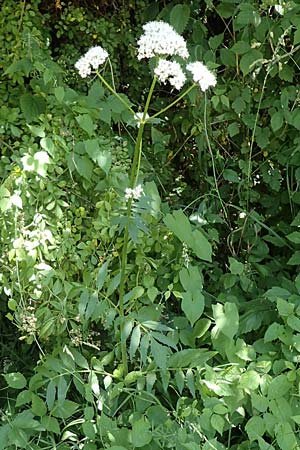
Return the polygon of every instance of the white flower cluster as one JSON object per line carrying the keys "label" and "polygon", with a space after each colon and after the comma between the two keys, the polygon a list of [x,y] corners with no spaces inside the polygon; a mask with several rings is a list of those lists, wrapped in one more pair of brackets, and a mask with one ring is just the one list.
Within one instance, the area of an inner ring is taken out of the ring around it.
{"label": "white flower cluster", "polygon": [[189,56],[186,43],[183,37],[177,33],[171,25],[162,21],[152,21],[145,24],[143,27],[144,32],[138,41],[138,59],[149,58],[160,55],[165,56],[167,55],[172,56],[176,55],[186,59]]}
{"label": "white flower cluster", "polygon": [[159,59],[158,64],[154,71],[155,74],[161,82],[165,84],[168,79],[171,85],[175,87],[176,89],[180,90],[184,84],[186,80],[185,75],[179,63],[173,61],[169,61],[165,59]]}
{"label": "white flower cluster", "polygon": [[126,188],[125,191],[125,199],[128,201],[130,199],[138,200],[142,195],[144,192],[142,187],[140,184],[135,187],[136,188],[130,189],[132,188]]}
{"label": "white flower cluster", "polygon": [[104,63],[108,57],[108,53],[100,46],[90,48],[76,63],[74,67],[78,70],[81,77],[84,78],[91,74],[92,69],[97,69],[100,65]]}
{"label": "white flower cluster", "polygon": [[[165,84],[168,80],[172,86],[180,90],[186,81],[186,77],[179,63],[165,59],[167,56],[179,56],[185,60],[189,55],[186,42],[182,36],[178,34],[174,28],[168,23],[161,21],[152,21],[145,24],[143,27],[144,32],[138,40],[138,59],[149,58],[161,56],[154,71],[160,82]],[[187,65],[186,69],[191,72],[195,83],[198,83],[202,91],[206,91],[211,86],[216,86],[216,78],[201,61],[197,61]]]}
{"label": "white flower cluster", "polygon": [[188,64],[186,67],[192,74],[194,83],[199,83],[199,84],[202,91],[206,91],[210,86],[215,86],[217,82],[215,75],[211,72],[209,70],[202,62],[199,61]]}

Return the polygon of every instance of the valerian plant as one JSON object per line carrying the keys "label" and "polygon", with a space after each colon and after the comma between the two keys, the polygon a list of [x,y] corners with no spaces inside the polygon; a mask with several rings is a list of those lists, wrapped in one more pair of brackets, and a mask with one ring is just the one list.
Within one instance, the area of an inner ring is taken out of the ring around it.
{"label": "valerian plant", "polygon": [[[164,84],[168,81],[171,86],[178,90],[182,89],[186,81],[186,76],[181,64],[171,58],[180,57],[184,62],[189,56],[187,45],[183,37],[179,35],[171,25],[162,21],[152,21],[143,26],[144,32],[138,41],[138,60],[154,58],[154,77],[142,113],[135,112],[122,96],[118,94],[112,86],[108,83],[99,69],[105,62],[109,55],[101,46],[93,47],[74,64],[81,77],[85,78],[95,72],[103,84],[129,111],[138,122],[138,132],[135,142],[133,158],[129,179],[129,186],[125,191],[125,199],[127,203],[126,219],[121,256],[121,263],[118,306],[121,319],[120,325],[121,347],[124,377],[128,375],[128,361],[126,345],[125,315],[124,302],[127,273],[127,260],[129,239],[137,233],[130,231],[136,226],[143,232],[145,231],[137,220],[133,220],[132,213],[135,202],[144,194],[141,184],[136,184],[139,182],[141,161],[143,145],[143,137],[145,125],[161,115],[180,101],[197,86],[204,92],[210,87],[216,85],[216,78],[201,61],[187,63],[186,68],[192,75],[193,83],[171,103],[151,116],[148,115],[152,97],[155,93],[155,86],[158,81]],[[184,310],[188,310],[188,317],[195,315],[193,324],[203,312],[203,306],[199,315],[198,312],[197,299],[186,295],[184,299]],[[210,259],[208,252],[203,258]],[[205,242],[207,249],[209,244]]]}

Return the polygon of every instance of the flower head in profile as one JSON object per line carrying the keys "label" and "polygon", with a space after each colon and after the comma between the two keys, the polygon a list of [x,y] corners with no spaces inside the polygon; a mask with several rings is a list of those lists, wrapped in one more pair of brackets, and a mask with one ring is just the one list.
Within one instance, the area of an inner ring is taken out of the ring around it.
{"label": "flower head in profile", "polygon": [[186,59],[189,56],[186,43],[183,37],[177,33],[171,25],[162,21],[152,21],[145,24],[143,27],[144,32],[138,41],[138,59],[149,58],[159,55],[179,56]]}
{"label": "flower head in profile", "polygon": [[101,46],[97,46],[89,49],[75,64],[75,68],[78,70],[81,77],[85,78],[92,73],[92,69],[96,69],[105,62],[108,57],[108,53]]}
{"label": "flower head in profile", "polygon": [[201,89],[203,92],[207,90],[210,86],[215,86],[217,82],[215,75],[211,72],[209,70],[202,62],[199,61],[188,64],[185,68],[192,73],[193,80],[194,82],[199,84]]}
{"label": "flower head in profile", "polygon": [[163,59],[159,59],[158,66],[154,69],[154,73],[162,83],[166,83],[167,80],[168,82],[177,89],[180,90],[184,84],[186,79],[184,72],[183,72],[179,63]]}
{"label": "flower head in profile", "polygon": [[125,198],[128,202],[129,199],[139,200],[139,199],[143,194],[144,192],[142,187],[139,183],[135,188],[126,188],[125,191]]}

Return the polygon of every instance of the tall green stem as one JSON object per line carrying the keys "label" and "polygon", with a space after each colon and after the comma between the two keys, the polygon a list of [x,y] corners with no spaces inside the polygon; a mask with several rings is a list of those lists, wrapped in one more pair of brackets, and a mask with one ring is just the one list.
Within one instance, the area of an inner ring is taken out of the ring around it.
{"label": "tall green stem", "polygon": [[[121,276],[119,290],[119,312],[121,320],[120,328],[121,338],[121,349],[123,369],[124,376],[126,376],[128,372],[128,362],[126,344],[126,340],[124,335],[125,315],[124,304],[125,284],[126,278],[127,256],[129,237],[129,229],[133,200],[131,197],[128,201],[127,210],[127,221],[124,233],[124,239],[121,258]],[[144,128],[146,121],[146,116],[157,79],[157,77],[154,77],[149,91],[144,110],[142,120],[141,120],[135,145],[134,153],[130,177],[130,188],[133,189],[136,185],[139,176],[142,148],[142,143]]]}
{"label": "tall green stem", "polygon": [[130,111],[133,115],[134,117],[135,113],[135,112],[128,104],[110,85],[102,76],[99,72],[100,71],[96,71],[97,76],[98,76],[101,81],[110,92],[126,107],[126,109]]}
{"label": "tall green stem", "polygon": [[157,117],[175,105],[183,98],[196,86],[197,86],[197,83],[194,83],[185,91],[177,98],[171,103],[167,106],[156,113],[147,120],[149,121],[152,119]]}

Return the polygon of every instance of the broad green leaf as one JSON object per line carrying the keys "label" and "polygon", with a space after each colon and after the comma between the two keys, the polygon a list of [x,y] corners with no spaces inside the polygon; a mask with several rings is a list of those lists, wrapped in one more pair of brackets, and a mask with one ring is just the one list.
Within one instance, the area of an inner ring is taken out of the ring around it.
{"label": "broad green leaf", "polygon": [[212,249],[211,245],[207,239],[202,232],[198,229],[196,229],[192,234],[193,242],[191,248],[199,258],[209,262],[213,261],[212,260]]}
{"label": "broad green leaf", "polygon": [[78,124],[88,135],[92,135],[95,129],[95,126],[90,115],[86,114],[83,114],[76,117],[76,120]]}
{"label": "broad green leaf", "polygon": [[5,424],[1,426],[0,427],[0,450],[4,450],[8,448],[8,439],[9,431],[11,430],[11,426],[9,424]]}
{"label": "broad green leaf", "polygon": [[30,122],[36,118],[41,114],[45,112],[46,108],[46,104],[44,98],[38,95],[25,94],[20,97],[20,106],[23,113],[25,117],[26,121]]}
{"label": "broad green leaf", "polygon": [[288,393],[291,388],[291,384],[288,380],[285,374],[282,374],[278,376],[273,378],[270,383],[268,387],[268,397],[271,399],[277,399],[281,397],[283,397]]}
{"label": "broad green leaf", "polygon": [[296,251],[291,257],[288,261],[287,264],[290,265],[299,265],[300,263],[300,251]]}
{"label": "broad green leaf", "polygon": [[256,371],[252,370],[248,370],[241,375],[239,385],[241,387],[244,389],[251,390],[256,390],[258,387],[260,383],[260,376]]}
{"label": "broad green leaf", "polygon": [[45,416],[41,418],[41,425],[48,431],[52,432],[56,434],[60,434],[60,428],[58,420],[56,418],[48,416]]}
{"label": "broad green leaf", "polygon": [[167,214],[164,219],[164,222],[170,231],[171,231],[177,236],[179,240],[187,245],[199,258],[207,261],[211,261],[212,249],[211,245],[207,239],[202,232],[198,229],[193,231],[189,220],[181,210],[176,210],[171,214]]}
{"label": "broad green leaf", "polygon": [[55,380],[51,380],[48,385],[47,387],[46,394],[46,402],[49,410],[51,410],[54,404],[54,403],[56,396],[56,382]]}
{"label": "broad green leaf", "polygon": [[171,24],[180,35],[185,29],[188,23],[188,22],[190,15],[190,9],[188,5],[186,4],[176,4],[172,9],[170,15],[170,22]]}
{"label": "broad green leaf", "polygon": [[11,373],[5,374],[3,375],[9,387],[16,389],[23,389],[27,384],[26,377],[25,379],[24,375],[19,372],[13,372]]}
{"label": "broad green leaf", "polygon": [[220,415],[216,414],[213,414],[211,417],[211,424],[214,429],[221,435],[223,433],[224,425],[225,427],[225,422],[224,418]]}
{"label": "broad green leaf", "polygon": [[193,244],[192,233],[192,228],[189,220],[185,214],[180,210],[176,210],[171,214],[167,214],[164,219],[164,222],[170,231],[172,231],[181,242],[185,242],[189,247]]}
{"label": "broad green leaf", "polygon": [[260,412],[264,412],[268,409],[270,401],[265,397],[260,394],[257,394],[253,392],[252,394],[251,392],[251,400],[253,408]]}
{"label": "broad green leaf", "polygon": [[132,361],[138,348],[140,343],[141,335],[140,325],[138,325],[133,329],[130,341],[130,345],[129,352],[130,358]]}
{"label": "broad green leaf", "polygon": [[176,370],[175,373],[175,378],[176,384],[180,394],[182,394],[183,388],[184,390],[185,380],[185,376],[182,370]]}
{"label": "broad green leaf", "polygon": [[110,152],[106,148],[105,150],[101,149],[99,143],[97,139],[95,139],[91,140],[85,141],[85,147],[88,154],[93,161],[98,164],[99,167],[104,171],[106,175],[108,174],[111,167],[112,160],[112,156]]}
{"label": "broad green leaf", "polygon": [[274,132],[278,131],[282,126],[283,124],[283,115],[282,111],[278,111],[274,113],[271,118],[271,126]]}
{"label": "broad green leaf", "polygon": [[108,450],[129,450],[129,449],[122,446],[117,446],[119,445],[115,446],[108,447]]}
{"label": "broad green leaf", "polygon": [[131,438],[132,440],[132,445],[137,448],[142,447],[150,443],[152,439],[152,434],[150,430],[150,426],[149,422],[142,418],[133,423],[132,428]]}
{"label": "broad green leaf", "polygon": [[181,307],[187,318],[191,324],[193,326],[195,322],[199,319],[203,312],[204,308],[204,297],[202,293],[201,292],[197,293],[189,291],[190,292],[185,292],[182,294],[182,298]]}
{"label": "broad green leaf", "polygon": [[241,55],[248,52],[251,48],[249,44],[245,41],[238,41],[231,47],[231,51],[232,51],[237,54]]}
{"label": "broad green leaf", "polygon": [[271,342],[279,338],[280,334],[284,331],[284,329],[283,325],[277,324],[279,323],[273,322],[268,328],[265,333],[264,340],[264,342]]}
{"label": "broad green leaf", "polygon": [[193,398],[195,398],[195,389],[194,374],[191,368],[186,371],[186,383],[187,387],[189,390]]}
{"label": "broad green leaf", "polygon": [[240,182],[239,177],[237,172],[231,169],[225,169],[223,173],[223,176],[225,180],[235,183]]}
{"label": "broad green leaf", "polygon": [[16,400],[16,407],[18,407],[22,406],[27,403],[31,403],[30,402],[32,398],[32,392],[28,390],[24,390],[19,393]]}
{"label": "broad green leaf", "polygon": [[300,233],[299,231],[295,231],[295,232],[290,233],[287,237],[290,241],[296,244],[300,244]]}
{"label": "broad green leaf", "polygon": [[239,316],[237,306],[233,303],[226,302],[225,305],[218,304],[212,306],[213,310],[213,314],[216,324],[217,329],[227,336],[228,338],[232,339],[238,330],[239,324]]}
{"label": "broad green leaf", "polygon": [[[201,450],[226,450],[225,446],[219,442],[215,439],[211,439],[211,440],[206,441]],[[192,447],[187,447],[186,446],[187,450],[199,450],[199,446],[196,445]]]}
{"label": "broad green leaf", "polygon": [[52,409],[51,413],[54,417],[62,419],[67,419],[73,415],[76,412],[80,405],[72,401],[68,400],[64,400],[63,402],[56,402],[53,409]]}
{"label": "broad green leaf", "polygon": [[263,59],[263,54],[259,51],[255,49],[251,49],[251,50],[242,56],[240,61],[240,65],[241,71],[242,71],[244,76],[252,72],[257,68],[258,64],[262,64],[261,63]]}
{"label": "broad green leaf", "polygon": [[217,352],[209,351],[205,349],[202,348],[198,349],[187,349],[179,351],[171,355],[169,359],[169,368],[183,368],[204,367],[206,362],[217,354]]}
{"label": "broad green leaf", "polygon": [[244,264],[231,257],[229,257],[230,268],[230,272],[235,275],[241,275],[244,271]]}
{"label": "broad green leaf", "polygon": [[287,324],[294,330],[300,333],[300,319],[297,317],[293,315],[289,315],[287,319]]}
{"label": "broad green leaf", "polygon": [[61,103],[63,100],[65,95],[65,91],[63,87],[61,86],[54,88],[54,94],[58,102]]}
{"label": "broad green leaf", "polygon": [[198,320],[196,324],[194,326],[193,332],[193,336],[196,338],[201,338],[208,330],[211,324],[211,320],[206,318],[201,318],[203,319]]}
{"label": "broad green leaf", "polygon": [[291,224],[292,227],[299,227],[300,225],[300,212],[298,212],[298,213]]}
{"label": "broad green leaf", "polygon": [[262,436],[265,432],[265,425],[264,421],[261,417],[257,416],[254,416],[249,419],[245,427],[247,433],[249,437],[250,441],[257,440],[258,436]]}
{"label": "broad green leaf", "polygon": [[294,34],[294,43],[293,41],[294,46],[300,43],[300,27],[298,23],[298,26]]}
{"label": "broad green leaf", "polygon": [[293,430],[289,422],[282,422],[284,423],[279,423],[275,428],[275,433],[277,442],[281,450],[295,450],[299,448],[298,446],[298,442],[295,435]]}
{"label": "broad green leaf", "polygon": [[1,186],[0,189],[0,210],[3,212],[7,211],[11,206],[10,199],[10,193],[8,189],[7,189],[3,186]]}
{"label": "broad green leaf", "polygon": [[278,312],[280,316],[288,316],[292,314],[294,310],[295,305],[281,298],[280,297],[277,301],[277,306]]}
{"label": "broad green leaf", "polygon": [[156,364],[159,368],[164,369],[167,367],[167,360],[170,354],[170,350],[166,346],[162,345],[155,340],[156,339],[151,339],[151,352],[153,357]]}
{"label": "broad green leaf", "polygon": [[36,416],[43,416],[45,415],[47,411],[47,407],[45,402],[37,395],[33,393],[32,394],[32,405],[31,409],[33,414]]}
{"label": "broad green leaf", "polygon": [[224,33],[222,33],[215,36],[211,37],[210,37],[208,42],[210,47],[212,50],[216,50],[221,44],[223,41],[224,37]]}
{"label": "broad green leaf", "polygon": [[96,283],[97,289],[100,291],[102,288],[106,279],[108,270],[109,261],[106,261],[99,269],[98,271]]}
{"label": "broad green leaf", "polygon": [[79,174],[83,177],[88,180],[90,180],[92,175],[93,169],[93,165],[89,158],[86,156],[81,156],[74,152],[74,156],[73,161],[76,169]]}

